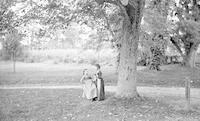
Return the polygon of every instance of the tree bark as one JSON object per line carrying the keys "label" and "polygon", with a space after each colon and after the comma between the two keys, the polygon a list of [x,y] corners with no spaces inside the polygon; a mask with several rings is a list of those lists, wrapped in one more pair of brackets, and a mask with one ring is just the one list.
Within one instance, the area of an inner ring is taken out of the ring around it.
{"label": "tree bark", "polygon": [[194,68],[195,66],[195,60],[196,54],[196,50],[191,48],[189,54],[185,55],[184,57],[183,64],[188,67]]}
{"label": "tree bark", "polygon": [[117,90],[116,94],[119,96],[125,97],[129,97],[136,96],[137,92],[136,87],[136,64],[137,52],[136,54],[137,47],[137,43],[136,39],[137,37],[136,35],[134,39],[134,36],[133,36],[128,30],[124,31],[124,39],[121,43],[120,54],[119,68],[118,75],[118,83]]}
{"label": "tree bark", "polygon": [[[122,36],[120,51],[119,49],[120,55],[119,67],[118,76],[118,82],[117,86],[116,95],[120,97],[127,97],[129,98],[138,96],[136,85],[137,85],[137,72],[136,68],[137,62],[137,52],[139,37],[139,32],[142,14],[142,12],[144,5],[144,1],[142,0],[129,0],[129,4],[124,8],[126,8],[127,18],[126,16],[123,22],[123,38]],[[134,5],[130,3],[135,3]]]}
{"label": "tree bark", "polygon": [[194,68],[195,66],[195,62],[196,54],[199,44],[200,43],[193,43],[190,48],[184,48],[187,49],[185,55],[183,57],[183,65],[189,67]]}

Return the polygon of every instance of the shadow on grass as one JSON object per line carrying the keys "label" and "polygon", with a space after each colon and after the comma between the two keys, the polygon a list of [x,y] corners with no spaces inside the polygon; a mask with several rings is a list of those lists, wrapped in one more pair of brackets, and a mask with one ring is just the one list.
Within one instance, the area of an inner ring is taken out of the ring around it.
{"label": "shadow on grass", "polygon": [[185,121],[198,121],[200,118],[200,113],[193,111],[188,112],[184,110],[175,110],[174,107],[165,102],[169,99],[165,99],[165,101],[158,99],[150,97],[132,98],[116,98],[113,93],[108,93],[106,94],[106,98],[104,101],[94,102],[90,102],[90,104],[84,107],[79,109],[78,113],[74,114],[77,115],[74,119],[79,120],[84,119],[88,119],[86,120],[91,121],[95,119],[102,119],[106,121],[119,120],[126,120],[130,121],[135,120],[139,120],[144,121],[149,120],[156,121],[171,120],[175,120],[179,119]]}

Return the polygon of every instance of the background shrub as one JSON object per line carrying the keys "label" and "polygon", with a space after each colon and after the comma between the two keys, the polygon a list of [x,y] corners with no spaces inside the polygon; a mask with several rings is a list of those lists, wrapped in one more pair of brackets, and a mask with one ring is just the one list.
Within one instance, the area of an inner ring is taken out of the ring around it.
{"label": "background shrub", "polygon": [[81,63],[93,64],[101,62],[104,63],[112,63],[113,60],[114,62],[115,56],[116,54],[114,53],[112,49],[103,49],[97,52],[95,50],[89,49],[85,50],[81,49],[52,49],[50,50],[28,50],[23,54],[19,60],[27,63],[35,63],[48,62],[46,61],[51,62],[55,64],[64,63],[76,63],[83,64]]}

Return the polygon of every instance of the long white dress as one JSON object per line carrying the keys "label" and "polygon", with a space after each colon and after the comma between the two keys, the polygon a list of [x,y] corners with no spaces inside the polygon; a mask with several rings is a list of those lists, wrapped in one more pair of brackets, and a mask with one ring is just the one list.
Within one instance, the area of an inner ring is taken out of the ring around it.
{"label": "long white dress", "polygon": [[92,99],[96,97],[97,97],[97,89],[95,84],[92,80],[91,78],[84,78],[83,81],[84,82],[83,85],[83,95],[82,96],[83,98]]}

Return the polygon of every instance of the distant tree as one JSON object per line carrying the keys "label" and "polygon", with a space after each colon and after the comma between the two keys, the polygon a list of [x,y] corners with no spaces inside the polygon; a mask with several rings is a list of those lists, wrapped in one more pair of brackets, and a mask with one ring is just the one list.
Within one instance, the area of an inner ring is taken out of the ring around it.
{"label": "distant tree", "polygon": [[160,0],[149,0],[146,4],[144,15],[144,19],[143,30],[148,31],[150,34],[155,32],[166,37],[167,37],[171,44],[173,44],[182,57],[183,59],[183,65],[190,66],[188,67],[193,67],[195,56],[196,51],[200,43],[200,1],[198,0],[168,0],[164,1]]}
{"label": "distant tree", "polygon": [[5,53],[3,54],[7,54],[9,55],[13,62],[13,72],[16,72],[16,60],[17,54],[18,56],[21,49],[21,45],[20,41],[22,40],[22,35],[21,35],[16,31],[18,30],[13,30],[11,31],[5,35],[5,39],[4,37],[2,45],[3,45],[3,50]]}
{"label": "distant tree", "polygon": [[170,40],[174,45],[177,49],[180,54],[183,58],[183,64],[190,67],[195,67],[194,62],[197,49],[200,43],[200,1],[198,0],[180,0],[178,3],[174,4],[174,8],[172,12],[173,17],[179,18],[178,19],[178,21],[176,21],[172,22],[172,25],[174,25],[171,33],[173,33]]}
{"label": "distant tree", "polygon": [[164,1],[152,0],[147,0],[146,3],[144,11],[142,27],[142,29],[140,33],[140,43],[143,43],[140,45],[143,45],[143,49],[145,47],[150,52],[149,57],[149,69],[154,70],[160,70],[160,66],[163,62],[163,59],[165,55],[166,41],[164,38],[167,36],[167,20],[169,4],[169,0]]}

